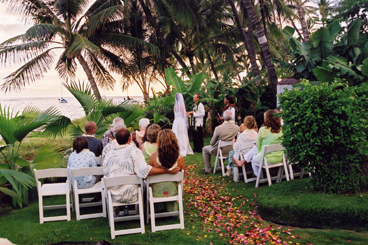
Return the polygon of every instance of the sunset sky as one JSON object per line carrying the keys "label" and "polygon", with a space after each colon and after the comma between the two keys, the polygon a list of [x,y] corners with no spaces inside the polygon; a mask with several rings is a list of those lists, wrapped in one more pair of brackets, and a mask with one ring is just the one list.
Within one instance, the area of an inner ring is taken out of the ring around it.
{"label": "sunset sky", "polygon": [[[54,70],[55,64],[54,64],[52,69],[45,75],[45,77],[29,85],[23,90],[17,93],[9,93],[5,94],[0,91],[0,97],[4,98],[17,97],[58,97],[61,93],[61,85],[62,81],[58,76],[57,72]],[[8,12],[4,4],[0,4],[0,43],[10,38],[25,32],[30,26],[26,26],[24,21],[22,21],[20,17],[15,14]],[[120,78],[119,76],[114,76],[117,81],[114,91],[101,90],[101,96],[127,96],[127,91],[122,92],[119,84]],[[0,83],[3,83],[5,77],[17,69],[20,65],[16,66],[0,66]],[[132,85],[128,91],[129,96],[143,96],[137,85]],[[88,81],[81,67],[79,65],[76,80],[84,81]],[[62,93],[63,97],[68,97],[72,95],[63,87]],[[163,88],[159,85],[154,86],[154,91],[158,91]],[[55,60],[56,61],[59,54],[56,53]]]}

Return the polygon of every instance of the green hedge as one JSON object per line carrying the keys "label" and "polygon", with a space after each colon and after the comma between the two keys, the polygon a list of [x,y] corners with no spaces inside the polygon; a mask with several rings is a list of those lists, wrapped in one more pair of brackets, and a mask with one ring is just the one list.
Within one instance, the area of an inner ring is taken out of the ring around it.
{"label": "green hedge", "polygon": [[362,194],[346,195],[339,195],[317,192],[313,191],[312,184],[312,179],[308,179],[296,180],[288,182],[284,182],[262,189],[262,193],[258,193],[258,209],[261,216],[274,222],[303,227],[330,228],[356,229],[361,230],[367,230],[368,226],[368,193]]}
{"label": "green hedge", "polygon": [[288,159],[292,162],[298,162],[309,170],[313,170],[313,186],[315,190],[336,193],[353,193],[364,190],[367,184],[366,178],[367,170],[366,160],[368,155],[367,139],[368,119],[368,84],[366,83],[358,87],[350,87],[338,80],[331,84],[324,83],[315,87],[307,82],[302,82],[302,89],[294,89],[283,93],[280,97],[281,114],[284,122],[283,128],[283,143]]}

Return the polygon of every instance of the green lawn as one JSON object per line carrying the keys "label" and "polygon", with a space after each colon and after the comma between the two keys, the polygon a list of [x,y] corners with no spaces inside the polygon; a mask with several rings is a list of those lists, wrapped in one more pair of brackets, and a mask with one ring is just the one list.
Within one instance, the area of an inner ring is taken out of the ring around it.
{"label": "green lawn", "polygon": [[[73,212],[71,221],[48,222],[43,224],[39,224],[37,201],[32,202],[29,206],[19,210],[14,210],[2,214],[0,218],[0,237],[7,238],[15,244],[46,244],[70,241],[91,241],[96,242],[106,240],[115,244],[214,244],[241,243],[245,240],[255,244],[317,244],[368,244],[368,232],[358,232],[349,230],[333,229],[310,229],[284,226],[271,223],[262,220],[257,211],[257,197],[261,197],[268,190],[269,186],[263,185],[259,189],[254,188],[254,183],[247,184],[243,182],[235,183],[228,177],[221,177],[220,173],[207,175],[203,175],[203,162],[201,153],[185,157],[187,167],[184,194],[185,230],[178,230],[164,231],[152,233],[149,224],[145,226],[146,230],[145,234],[138,234],[122,236],[117,236],[114,240],[110,240],[110,232],[107,218],[100,218],[77,221]],[[159,224],[178,222],[178,217],[159,219]],[[134,227],[137,222],[127,222],[119,227]],[[47,202],[56,202],[57,198],[49,198]],[[210,139],[205,139],[207,144]]]}

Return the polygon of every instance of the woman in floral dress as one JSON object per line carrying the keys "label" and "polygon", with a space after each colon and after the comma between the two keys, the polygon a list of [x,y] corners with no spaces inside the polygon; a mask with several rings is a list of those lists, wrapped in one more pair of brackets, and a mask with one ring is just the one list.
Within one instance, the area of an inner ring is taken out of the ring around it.
{"label": "woman in floral dress", "polygon": [[[163,129],[158,135],[157,141],[158,145],[157,152],[153,153],[150,159],[149,164],[154,167],[163,168],[170,171],[178,166],[182,171],[185,167],[184,159],[179,153],[180,151],[177,139],[174,133],[169,129]],[[160,182],[152,185],[153,193],[153,197],[165,197],[174,196],[178,194],[178,187],[177,182]],[[178,202],[169,202],[167,203],[163,203],[164,205],[157,207],[158,211],[164,210],[169,212],[172,211],[178,211]]]}

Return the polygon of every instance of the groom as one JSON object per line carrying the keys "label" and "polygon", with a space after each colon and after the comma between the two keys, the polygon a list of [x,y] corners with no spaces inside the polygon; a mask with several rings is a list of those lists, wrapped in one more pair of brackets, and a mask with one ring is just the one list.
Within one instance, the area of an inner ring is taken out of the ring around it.
{"label": "groom", "polygon": [[193,111],[187,112],[187,116],[191,115],[190,121],[190,125],[192,128],[193,143],[194,147],[193,151],[196,152],[200,153],[202,152],[203,144],[203,117],[205,116],[205,112],[203,104],[199,102],[200,98],[200,96],[197,92],[193,97],[194,104],[193,105]]}

